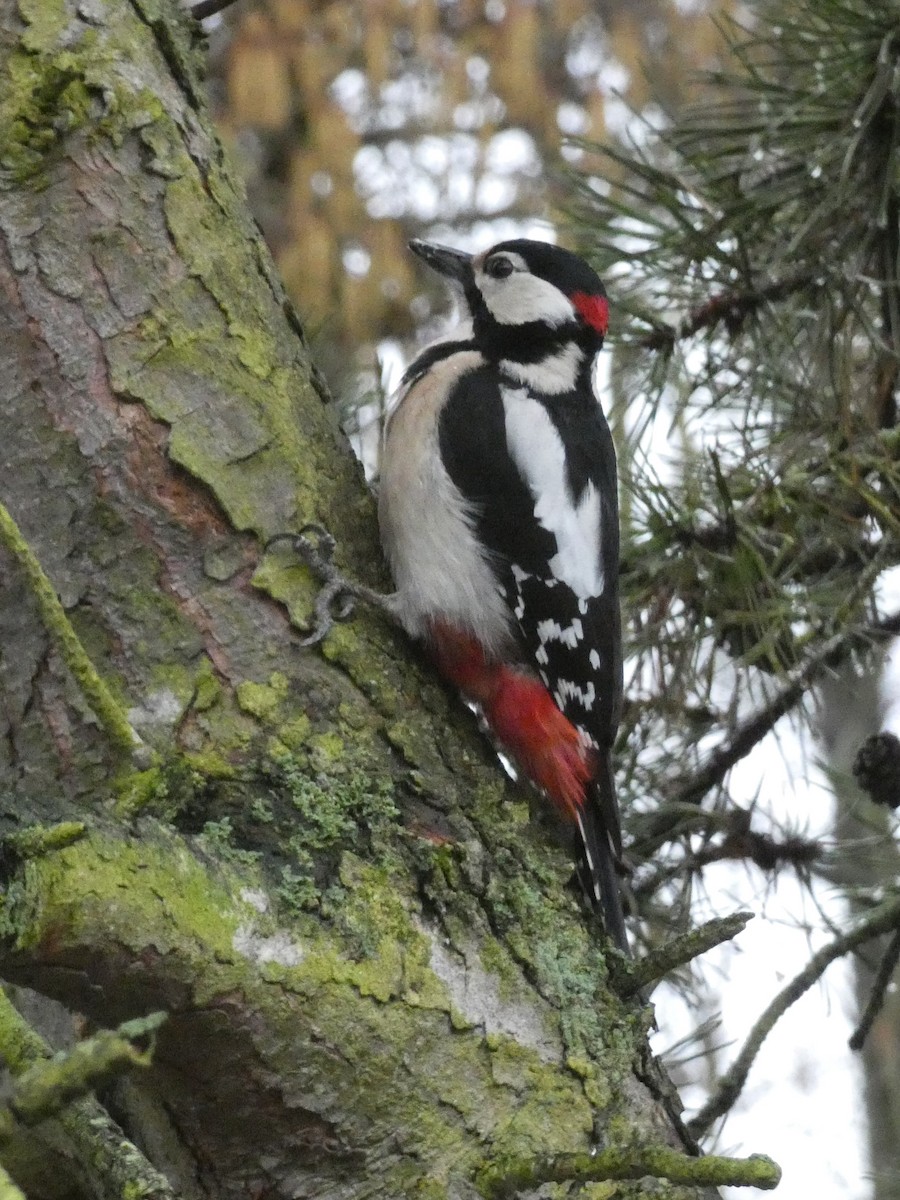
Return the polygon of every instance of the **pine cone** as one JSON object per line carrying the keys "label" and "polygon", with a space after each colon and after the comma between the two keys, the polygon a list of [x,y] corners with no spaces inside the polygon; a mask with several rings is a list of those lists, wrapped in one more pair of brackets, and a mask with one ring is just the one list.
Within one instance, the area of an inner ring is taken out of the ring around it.
{"label": "pine cone", "polygon": [[876,804],[884,805],[894,809],[900,806],[900,739],[892,733],[883,731],[868,738],[859,749],[853,767],[853,773],[861,789],[865,791]]}

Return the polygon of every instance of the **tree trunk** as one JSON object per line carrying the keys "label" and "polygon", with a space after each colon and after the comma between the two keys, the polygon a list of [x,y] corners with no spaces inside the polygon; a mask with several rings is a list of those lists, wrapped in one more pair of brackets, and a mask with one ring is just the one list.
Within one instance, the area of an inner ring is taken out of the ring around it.
{"label": "tree trunk", "polygon": [[[876,806],[860,790],[852,776],[852,765],[863,741],[880,730],[884,713],[879,684],[883,657],[879,657],[863,672],[849,665],[830,678],[821,689],[820,730],[827,750],[835,796],[835,842],[842,850],[829,875],[836,884],[849,892],[849,906],[856,916],[868,910],[854,899],[854,888],[874,889],[880,881],[887,890],[896,885],[900,863],[890,833],[891,811]],[[896,988],[888,992],[861,1051],[872,1200],[900,1200],[900,993]],[[856,995],[860,1015],[869,1001],[880,959],[887,949],[890,939],[886,937],[870,943],[852,959]]]}
{"label": "tree trunk", "polygon": [[[648,1082],[645,1020],[610,989],[604,943],[570,891],[567,855],[530,821],[525,796],[506,780],[470,716],[395,634],[366,613],[334,630],[317,653],[298,644],[318,585],[287,548],[264,550],[268,537],[318,520],[336,536],[341,567],[382,584],[371,498],[331,415],[298,326],[209,126],[198,81],[204,55],[189,19],[160,0],[0,0],[0,280],[2,284],[2,497],[0,703],[4,904],[0,918],[0,974],[100,1026],[165,1008],[151,1069],[116,1089],[114,1111],[136,1146],[111,1133],[105,1142],[131,1192],[103,1161],[63,1120],[1,1152],[28,1196],[166,1195],[164,1180],[134,1188],[158,1166],[181,1195],[203,1197],[475,1196],[480,1171],[603,1146],[680,1146],[671,1115]],[[0,1049],[12,1067],[23,1036],[12,1018],[0,1030]],[[619,1185],[618,1196],[656,1191],[653,1182]],[[708,1195],[689,1182],[667,1195]]]}

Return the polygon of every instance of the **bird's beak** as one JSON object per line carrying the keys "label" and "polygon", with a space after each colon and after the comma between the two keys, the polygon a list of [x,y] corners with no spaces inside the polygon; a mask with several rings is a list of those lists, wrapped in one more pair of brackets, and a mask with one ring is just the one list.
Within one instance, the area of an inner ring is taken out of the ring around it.
{"label": "bird's beak", "polygon": [[472,266],[472,256],[459,250],[415,239],[409,242],[409,248],[419,257],[437,272],[449,279],[463,284],[471,278]]}

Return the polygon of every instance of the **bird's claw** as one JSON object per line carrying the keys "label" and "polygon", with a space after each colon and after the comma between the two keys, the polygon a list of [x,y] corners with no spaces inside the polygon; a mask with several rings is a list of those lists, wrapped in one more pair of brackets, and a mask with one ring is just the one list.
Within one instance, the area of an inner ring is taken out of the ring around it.
{"label": "bird's claw", "polygon": [[300,644],[305,647],[313,646],[324,640],[336,622],[343,622],[351,616],[355,607],[355,599],[348,591],[349,585],[342,579],[334,579],[325,582],[316,599],[314,609],[314,621],[307,636],[301,639]]}
{"label": "bird's claw", "polygon": [[308,522],[297,532],[283,532],[270,537],[263,548],[266,553],[274,546],[285,542],[289,543],[300,558],[315,572],[324,579],[333,569],[333,557],[336,543],[334,537],[322,526],[314,522]]}
{"label": "bird's claw", "polygon": [[323,566],[332,567],[334,552],[336,544],[335,538],[322,526],[314,522],[305,523],[295,536],[295,544],[297,551],[313,569],[321,570]]}
{"label": "bird's claw", "polygon": [[333,536],[321,525],[311,522],[306,524],[296,533],[281,533],[270,538],[265,546],[265,551],[282,542],[289,542],[297,555],[322,583],[314,604],[314,621],[300,644],[305,647],[316,645],[325,639],[335,623],[347,620],[353,613],[356,601],[354,585],[342,576],[333,561],[336,542]]}

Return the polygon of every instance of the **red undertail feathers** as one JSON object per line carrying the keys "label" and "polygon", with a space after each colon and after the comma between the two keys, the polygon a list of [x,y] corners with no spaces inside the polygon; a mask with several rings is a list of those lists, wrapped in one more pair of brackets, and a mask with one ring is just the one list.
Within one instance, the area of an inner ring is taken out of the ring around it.
{"label": "red undertail feathers", "polygon": [[442,674],[482,709],[484,717],[497,739],[531,781],[545,792],[571,822],[578,822],[585,798],[585,791],[595,772],[594,756],[576,729],[559,709],[545,687],[539,680],[517,668],[488,659],[478,639],[442,622],[432,622],[430,641],[437,665]]}

